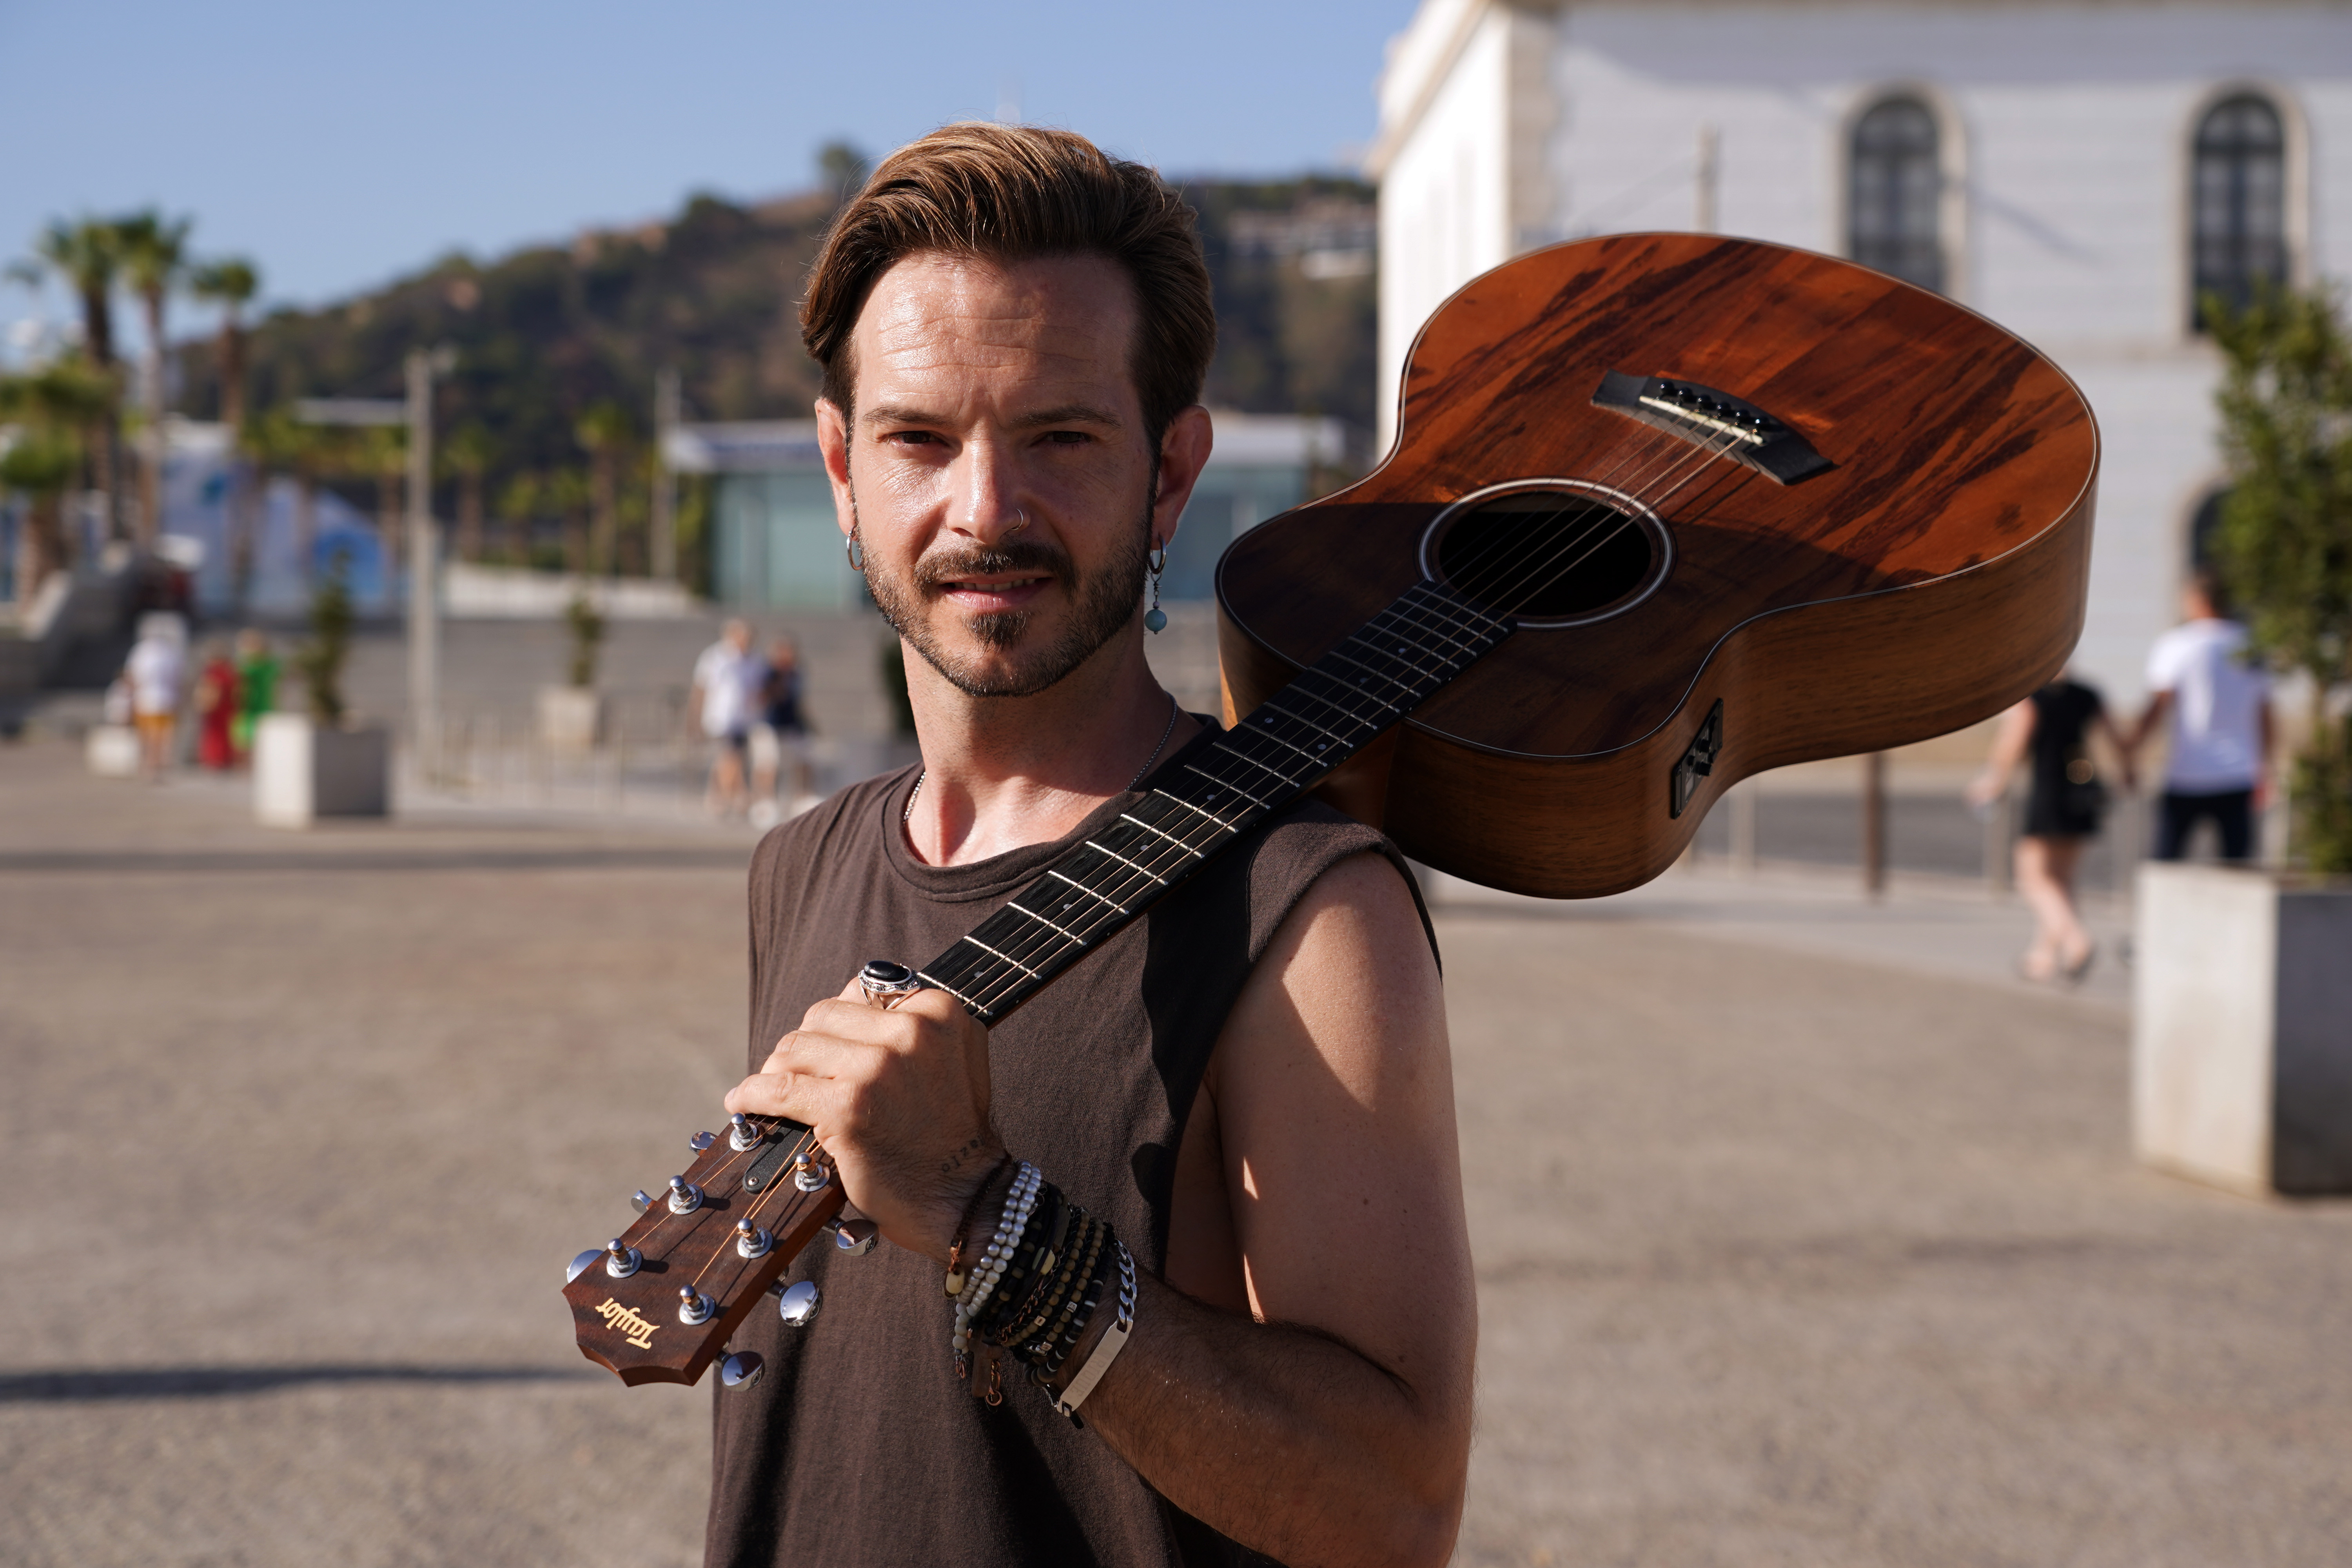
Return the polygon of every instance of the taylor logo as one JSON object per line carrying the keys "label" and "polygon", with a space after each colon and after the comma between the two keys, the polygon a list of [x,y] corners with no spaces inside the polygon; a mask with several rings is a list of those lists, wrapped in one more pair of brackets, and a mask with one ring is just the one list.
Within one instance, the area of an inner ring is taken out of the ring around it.
{"label": "taylor logo", "polygon": [[651,1337],[660,1326],[609,1298],[596,1310],[609,1327],[617,1330],[625,1334],[630,1343],[639,1349],[649,1349]]}

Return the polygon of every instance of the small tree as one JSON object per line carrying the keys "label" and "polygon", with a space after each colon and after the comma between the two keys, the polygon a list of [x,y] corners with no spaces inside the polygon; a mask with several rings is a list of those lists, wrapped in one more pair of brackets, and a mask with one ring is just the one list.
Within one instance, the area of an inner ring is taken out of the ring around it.
{"label": "small tree", "polygon": [[570,661],[570,683],[573,688],[583,689],[593,687],[600,646],[606,629],[604,619],[584,593],[575,593],[566,607],[566,619],[572,640]]}
{"label": "small tree", "polygon": [[352,601],[346,583],[348,557],[338,551],[327,574],[313,590],[310,639],[297,649],[292,661],[306,683],[313,721],[327,728],[340,727],[345,710],[341,683],[354,617]]}
{"label": "small tree", "polygon": [[2331,712],[2330,695],[2352,679],[2352,334],[2333,289],[2305,291],[2266,289],[2240,311],[2209,297],[2206,314],[2227,366],[2218,400],[2232,485],[2215,539],[2214,564],[2248,622],[2252,643],[2274,668],[2303,670],[2310,679],[2309,736],[2293,771],[2294,848],[2311,870],[2352,873],[2352,737],[2343,718]]}

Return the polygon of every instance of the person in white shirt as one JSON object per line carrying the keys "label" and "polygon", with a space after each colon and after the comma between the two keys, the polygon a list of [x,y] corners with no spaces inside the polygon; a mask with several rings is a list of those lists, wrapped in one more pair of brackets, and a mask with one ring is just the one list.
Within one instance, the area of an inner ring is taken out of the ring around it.
{"label": "person in white shirt", "polygon": [[717,743],[707,797],[710,809],[720,816],[734,816],[745,809],[745,752],[764,664],[751,653],[751,631],[745,622],[736,619],[726,622],[720,639],[704,650],[696,660],[689,700],[689,721],[698,723],[705,736]]}
{"label": "person in white shirt", "polygon": [[2168,725],[2168,755],[2154,853],[2158,860],[2182,859],[2189,836],[2201,820],[2214,822],[2224,861],[2247,861],[2252,853],[2252,812],[2267,791],[2273,730],[2266,675],[2248,653],[2246,628],[2221,614],[2220,583],[2210,568],[2199,567],[2183,594],[2184,624],[2162,635],[2151,649],[2147,669],[2150,701],[2127,740],[2136,753],[2160,723]]}
{"label": "person in white shirt", "polygon": [[140,637],[130,653],[123,674],[131,693],[133,720],[141,736],[143,774],[152,782],[162,782],[170,764],[173,733],[182,697],[184,661],[178,626],[164,616],[150,616],[142,623]]}

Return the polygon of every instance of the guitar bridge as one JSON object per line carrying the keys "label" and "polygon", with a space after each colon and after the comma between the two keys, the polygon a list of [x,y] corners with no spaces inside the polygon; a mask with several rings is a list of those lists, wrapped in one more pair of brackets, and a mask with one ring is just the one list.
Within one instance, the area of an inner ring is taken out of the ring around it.
{"label": "guitar bridge", "polygon": [[1612,409],[1701,446],[1716,447],[1721,455],[1763,473],[1784,485],[1797,482],[1833,466],[1787,424],[1759,406],[1729,395],[1686,380],[1607,372],[1591,402],[1596,406]]}
{"label": "guitar bridge", "polygon": [[1721,750],[1723,732],[1723,701],[1717,700],[1685,752],[1673,769],[1670,780],[1670,816],[1678,819],[1696,793],[1701,780],[1711,774],[1713,763]]}

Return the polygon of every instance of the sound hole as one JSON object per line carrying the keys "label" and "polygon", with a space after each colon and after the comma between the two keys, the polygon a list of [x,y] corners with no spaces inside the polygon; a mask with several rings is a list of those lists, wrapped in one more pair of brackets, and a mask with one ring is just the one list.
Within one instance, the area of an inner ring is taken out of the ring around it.
{"label": "sound hole", "polygon": [[1486,607],[1532,620],[1588,616],[1631,596],[1648,582],[1658,563],[1658,546],[1651,532],[1626,511],[1583,491],[1540,489],[1507,492],[1455,517],[1437,542],[1437,566],[1446,581]]}

